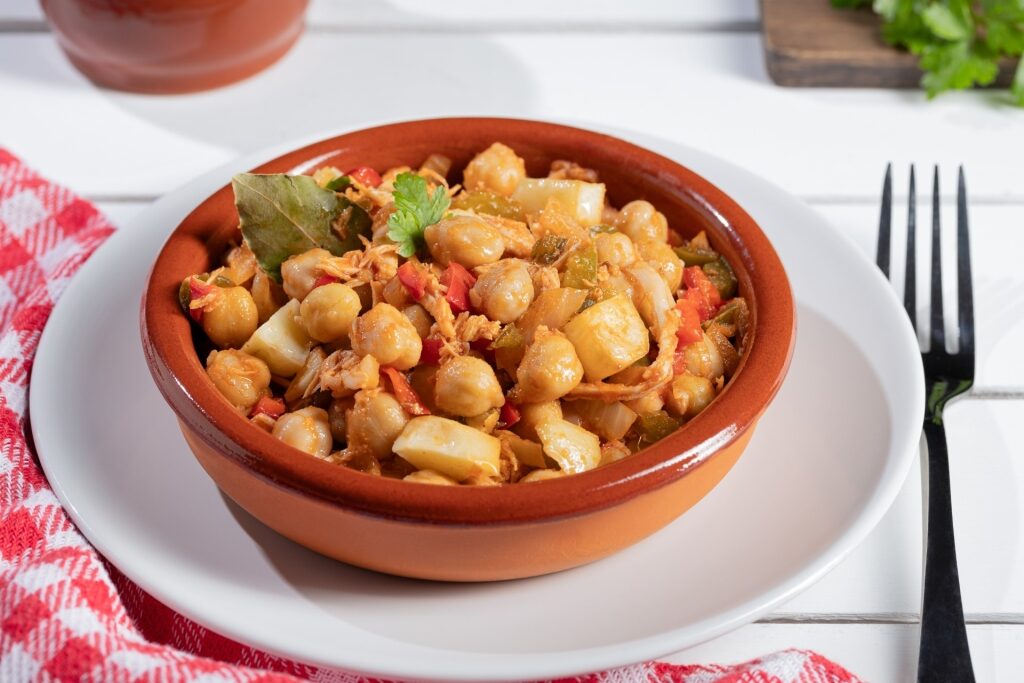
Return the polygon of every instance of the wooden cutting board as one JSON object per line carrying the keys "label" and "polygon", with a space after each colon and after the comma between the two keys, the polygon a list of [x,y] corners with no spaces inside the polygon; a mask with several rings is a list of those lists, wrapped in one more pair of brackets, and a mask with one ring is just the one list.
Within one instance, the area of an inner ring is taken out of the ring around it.
{"label": "wooden cutting board", "polygon": [[[828,0],[761,0],[762,25],[768,72],[775,83],[786,86],[881,87],[905,88],[918,86],[921,76],[916,57],[882,42],[880,18],[869,9],[854,10],[833,8]],[[997,85],[1007,86],[1012,80],[1014,63],[1008,62],[1002,65]]]}

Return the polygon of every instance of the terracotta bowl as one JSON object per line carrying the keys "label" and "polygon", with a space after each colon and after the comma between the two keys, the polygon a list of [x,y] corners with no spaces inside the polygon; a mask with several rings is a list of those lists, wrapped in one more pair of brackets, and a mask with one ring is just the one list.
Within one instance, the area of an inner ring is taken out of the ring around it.
{"label": "terracotta bowl", "polygon": [[62,48],[75,66],[97,84],[116,89],[147,93],[177,93],[202,90],[225,85],[249,76],[267,67],[285,54],[301,34],[307,0],[42,0],[42,7]]}
{"label": "terracotta bowl", "polygon": [[772,246],[751,217],[724,193],[693,172],[662,156],[615,138],[566,126],[511,119],[464,118],[415,121],[364,130],[317,142],[254,168],[255,173],[308,172],[327,164],[347,169],[361,164],[383,169],[402,164],[415,166],[433,151],[453,157],[455,169],[462,169],[474,154],[498,140],[508,144],[525,158],[530,175],[544,175],[552,159],[569,159],[598,170],[615,206],[642,197],[666,214],[671,226],[689,236],[705,228],[714,247],[729,259],[752,310],[752,340],[732,381],[704,412],[674,434],[635,455],[606,467],[561,479],[493,488],[433,486],[375,477],[324,462],[286,445],[252,425],[223,399],[207,378],[193,343],[193,329],[178,307],[176,292],[185,275],[209,270],[229,239],[237,239],[237,217],[229,184],[200,204],[174,231],[156,260],[143,300],[142,337],[149,368],[163,396],[175,412],[193,454],[225,494],[265,524],[298,543],[347,563],[396,575],[448,581],[500,580],[546,574],[597,560],[643,539],[678,517],[708,493],[734,465],[747,444],[757,420],[777,392],[787,370],[794,341],[794,305],[786,274]]}

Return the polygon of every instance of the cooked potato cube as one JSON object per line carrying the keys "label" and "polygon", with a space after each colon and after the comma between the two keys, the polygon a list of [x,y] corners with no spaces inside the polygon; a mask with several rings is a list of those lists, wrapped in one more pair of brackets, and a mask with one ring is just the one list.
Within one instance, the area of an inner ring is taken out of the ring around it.
{"label": "cooked potato cube", "polygon": [[266,322],[259,326],[242,348],[244,352],[257,357],[265,362],[273,374],[283,377],[292,377],[300,370],[313,343],[297,320],[300,314],[300,302],[293,299],[277,310]]}
{"label": "cooked potato cube", "polygon": [[428,469],[461,481],[477,474],[500,477],[500,442],[497,438],[452,420],[435,416],[420,416],[409,421],[393,446],[393,451],[418,469]]}
{"label": "cooked potato cube", "polygon": [[624,294],[618,294],[592,306],[574,317],[562,330],[573,344],[584,369],[585,378],[589,382],[599,381],[621,370],[647,355],[650,348],[648,329],[630,300]]}
{"label": "cooked potato cube", "polygon": [[548,202],[552,198],[585,228],[600,223],[604,206],[605,186],[601,183],[590,183],[574,180],[547,178],[538,179],[525,177],[518,185],[512,195],[512,199],[518,202],[527,213],[535,213],[544,209]]}
{"label": "cooked potato cube", "polygon": [[585,429],[564,420],[546,422],[537,426],[537,432],[542,444],[544,453],[555,461],[564,473],[578,473],[597,467],[601,459],[600,440],[596,435]]}

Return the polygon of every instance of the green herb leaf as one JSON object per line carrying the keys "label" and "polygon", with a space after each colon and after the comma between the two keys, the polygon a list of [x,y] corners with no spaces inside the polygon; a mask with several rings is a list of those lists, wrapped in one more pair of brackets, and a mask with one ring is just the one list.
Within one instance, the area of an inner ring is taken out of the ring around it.
{"label": "green herb leaf", "polygon": [[927,27],[937,36],[946,40],[955,41],[961,41],[969,38],[973,29],[973,23],[968,15],[967,19],[954,13],[950,7],[940,4],[931,4],[922,13],[922,18]]}
{"label": "green herb leaf", "polygon": [[322,188],[309,176],[299,175],[241,173],[231,179],[243,236],[260,266],[271,277],[280,283],[280,266],[289,257],[319,246],[338,256],[361,246],[359,235],[369,235],[372,221],[365,210],[332,191]]}
{"label": "green herb leaf", "polygon": [[[920,66],[925,73],[921,82],[930,98],[943,91],[990,85],[998,75],[1000,60],[1021,56],[1024,51],[1024,2],[1019,0],[873,0],[873,10],[883,18],[882,35],[887,43],[903,48],[920,57]],[[1024,73],[1019,66],[1010,92],[1017,104],[1024,107]],[[839,7],[857,7],[866,4],[866,0],[832,0],[833,5]]]}
{"label": "green herb leaf", "polygon": [[396,210],[390,217],[388,223],[388,237],[399,245],[398,252],[403,257],[411,257],[424,242],[424,232],[426,227],[440,221],[450,204],[450,198],[445,187],[437,186],[432,195],[428,192],[427,181],[420,176],[406,171],[395,179],[393,196]]}

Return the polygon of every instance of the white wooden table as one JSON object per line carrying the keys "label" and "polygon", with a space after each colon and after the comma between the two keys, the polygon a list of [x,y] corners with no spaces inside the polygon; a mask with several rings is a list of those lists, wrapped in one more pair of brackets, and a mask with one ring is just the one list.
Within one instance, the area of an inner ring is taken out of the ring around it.
{"label": "white wooden table", "polygon": [[[979,681],[1024,681],[1024,342],[1024,111],[1005,106],[993,93],[953,94],[928,103],[918,91],[780,89],[769,82],[764,69],[756,0],[652,0],[622,3],[611,0],[520,0],[516,3],[314,0],[306,36],[282,62],[250,81],[214,92],[178,97],[135,96],[96,89],[75,71],[60,53],[34,0],[0,2],[0,142],[43,172],[98,203],[117,224],[125,221],[165,191],[243,152],[316,131],[378,120],[457,114],[569,118],[643,130],[711,151],[770,179],[812,204],[870,255],[873,249],[883,163],[895,161],[898,193],[904,191],[908,162],[943,164],[949,222],[956,163],[966,164],[972,204],[980,378],[971,396],[949,410],[948,419],[960,570],[972,650]],[[739,661],[786,646],[820,650],[870,681],[912,681],[916,663],[922,539],[920,478],[915,470],[889,514],[863,546],[818,584],[762,621],[669,659],[680,662]]]}

